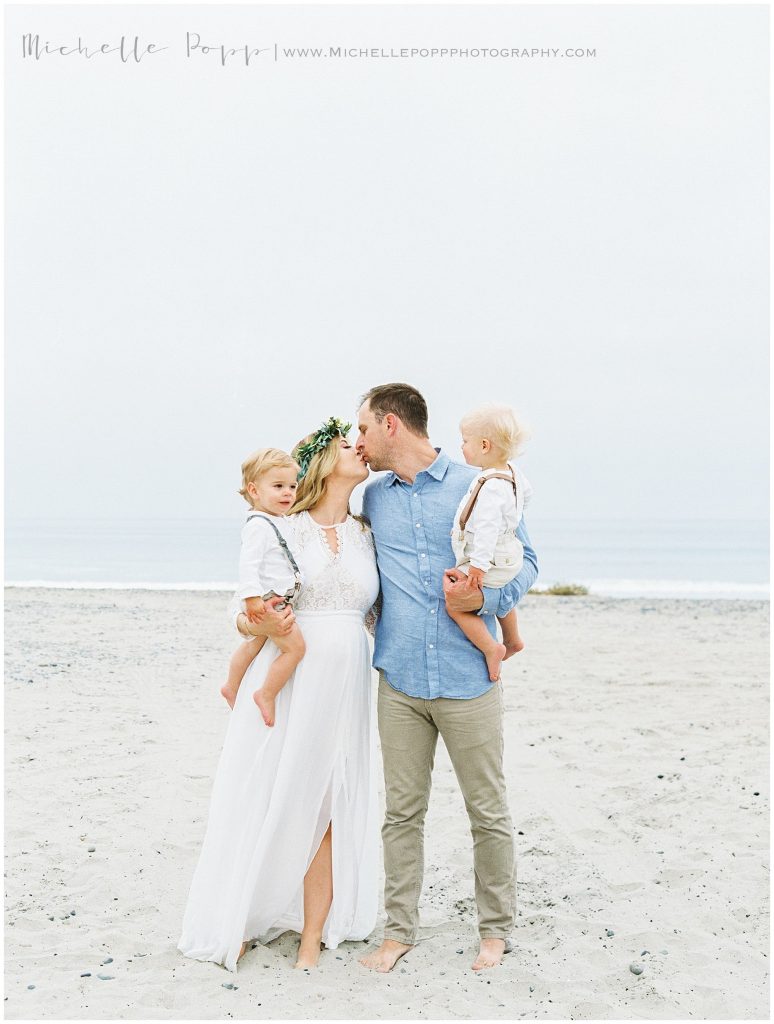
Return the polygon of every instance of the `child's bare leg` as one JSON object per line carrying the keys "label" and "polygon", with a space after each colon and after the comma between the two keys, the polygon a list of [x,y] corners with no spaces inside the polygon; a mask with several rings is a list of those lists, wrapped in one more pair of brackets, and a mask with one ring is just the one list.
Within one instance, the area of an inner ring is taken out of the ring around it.
{"label": "child's bare leg", "polygon": [[503,642],[506,648],[505,660],[524,649],[525,644],[519,633],[517,615],[514,607],[506,616],[498,617],[498,621],[502,631]]}
{"label": "child's bare leg", "polygon": [[305,654],[305,643],[298,625],[294,624],[290,632],[282,637],[276,638],[274,642],[281,652],[270,666],[262,687],[254,692],[253,699],[260,710],[266,726],[273,726],[275,719],[275,701],[278,694],[286,683]]}
{"label": "child's bare leg", "polygon": [[447,605],[447,611],[449,615],[462,630],[465,635],[485,656],[490,680],[495,681],[499,678],[501,664],[506,654],[506,647],[492,636],[482,618],[474,612],[459,612],[449,610]]}
{"label": "child's bare leg", "polygon": [[241,681],[247,669],[262,647],[264,641],[262,637],[251,640],[247,640],[238,646],[230,660],[227,680],[220,692],[227,702],[230,708],[233,708]]}

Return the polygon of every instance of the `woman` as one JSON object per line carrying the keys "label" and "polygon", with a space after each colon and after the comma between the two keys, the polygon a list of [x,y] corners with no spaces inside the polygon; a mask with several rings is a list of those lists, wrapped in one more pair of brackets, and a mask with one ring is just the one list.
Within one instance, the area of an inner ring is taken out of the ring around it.
{"label": "woman", "polygon": [[207,831],[187,904],[179,948],[186,956],[221,963],[232,971],[251,938],[266,942],[289,929],[302,933],[296,967],[316,966],[322,945],[332,949],[345,939],[364,939],[374,927],[377,907],[378,837],[375,758],[371,717],[371,670],[364,618],[378,595],[378,580],[371,532],[349,513],[349,498],[354,488],[368,476],[368,468],[342,434],[347,428],[332,420],[294,450],[303,472],[292,513],[292,551],[305,581],[294,608],[306,645],[306,655],[277,698],[275,726],[267,728],[252,698],[278,651],[270,639],[250,666],[236,698],[214,784]]}

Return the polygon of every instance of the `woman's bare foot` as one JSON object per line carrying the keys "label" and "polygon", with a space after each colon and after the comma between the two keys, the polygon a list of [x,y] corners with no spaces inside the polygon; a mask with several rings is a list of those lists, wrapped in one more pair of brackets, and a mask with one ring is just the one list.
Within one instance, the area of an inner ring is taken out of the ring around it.
{"label": "woman's bare foot", "polygon": [[323,946],[319,935],[313,936],[306,936],[302,933],[296,962],[294,968],[301,969],[313,968],[317,966]]}
{"label": "woman's bare foot", "polygon": [[506,652],[503,660],[505,660],[524,649],[525,643],[519,636],[514,642],[505,642],[505,648]]}
{"label": "woman's bare foot", "polygon": [[489,676],[491,681],[497,681],[500,677],[500,668],[506,654],[506,645],[497,643],[493,646],[485,655]]}
{"label": "woman's bare foot", "polygon": [[477,971],[497,966],[501,963],[503,955],[505,951],[505,941],[502,939],[481,939],[479,953],[472,966],[473,971]]}
{"label": "woman's bare foot", "polygon": [[237,964],[245,954],[248,945],[248,941],[244,941],[240,949],[237,959]]}
{"label": "woman's bare foot", "polygon": [[260,711],[264,721],[267,726],[273,726],[275,721],[275,699],[267,694],[263,689],[259,689],[253,694],[253,698]]}
{"label": "woman's bare foot", "polygon": [[380,947],[370,954],[360,959],[360,963],[364,966],[379,973],[387,973],[392,970],[399,959],[411,950],[413,946],[400,943],[395,940],[385,939]]}
{"label": "woman's bare foot", "polygon": [[221,694],[227,702],[229,707],[233,710],[234,705],[238,691],[238,687],[233,687],[226,683],[220,689]]}

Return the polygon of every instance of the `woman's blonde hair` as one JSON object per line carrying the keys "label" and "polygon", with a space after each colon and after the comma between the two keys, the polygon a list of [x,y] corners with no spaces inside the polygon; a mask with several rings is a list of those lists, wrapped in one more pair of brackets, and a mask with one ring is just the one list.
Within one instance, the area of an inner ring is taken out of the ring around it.
{"label": "woman's blonde hair", "polygon": [[466,414],[461,421],[460,427],[463,432],[469,430],[482,439],[489,440],[492,446],[508,460],[520,455],[530,435],[525,425],[520,422],[512,408],[504,405],[490,403],[479,407]]}
{"label": "woman's blonde hair", "polygon": [[251,505],[251,499],[247,489],[249,483],[256,484],[262,475],[272,469],[285,468],[298,470],[298,466],[294,459],[284,451],[274,448],[262,448],[252,453],[242,464],[241,470],[242,474],[242,486],[238,493]]}
{"label": "woman's blonde hair", "polygon": [[[310,461],[305,475],[299,482],[294,503],[288,514],[292,514],[314,508],[323,497],[327,486],[326,481],[333,471],[339,458],[341,436],[332,437],[330,444],[315,454]],[[300,440],[293,450],[294,455],[302,445],[310,443],[315,435],[311,434]]]}

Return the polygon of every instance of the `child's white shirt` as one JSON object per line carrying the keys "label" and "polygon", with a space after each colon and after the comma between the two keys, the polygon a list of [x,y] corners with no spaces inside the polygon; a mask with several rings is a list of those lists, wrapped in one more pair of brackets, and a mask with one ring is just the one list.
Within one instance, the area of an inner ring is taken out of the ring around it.
{"label": "child's white shirt", "polygon": [[495,479],[487,482],[481,489],[465,528],[464,535],[460,538],[460,519],[471,495],[481,477],[496,474],[501,471],[494,469],[482,470],[474,479],[458,507],[452,533],[452,545],[458,564],[468,560],[472,566],[486,572],[492,568],[495,549],[498,542],[504,535],[515,532],[533,492],[528,480],[518,468],[509,463],[516,475],[516,501],[512,484],[507,480]]}
{"label": "child's white shirt", "polygon": [[295,576],[287,556],[282,548],[272,527],[261,518],[249,518],[257,515],[264,516],[276,526],[292,551],[294,527],[294,521],[285,516],[275,516],[267,513],[251,511],[242,529],[237,596],[241,601],[249,597],[262,596],[271,591],[282,596],[294,588]]}

